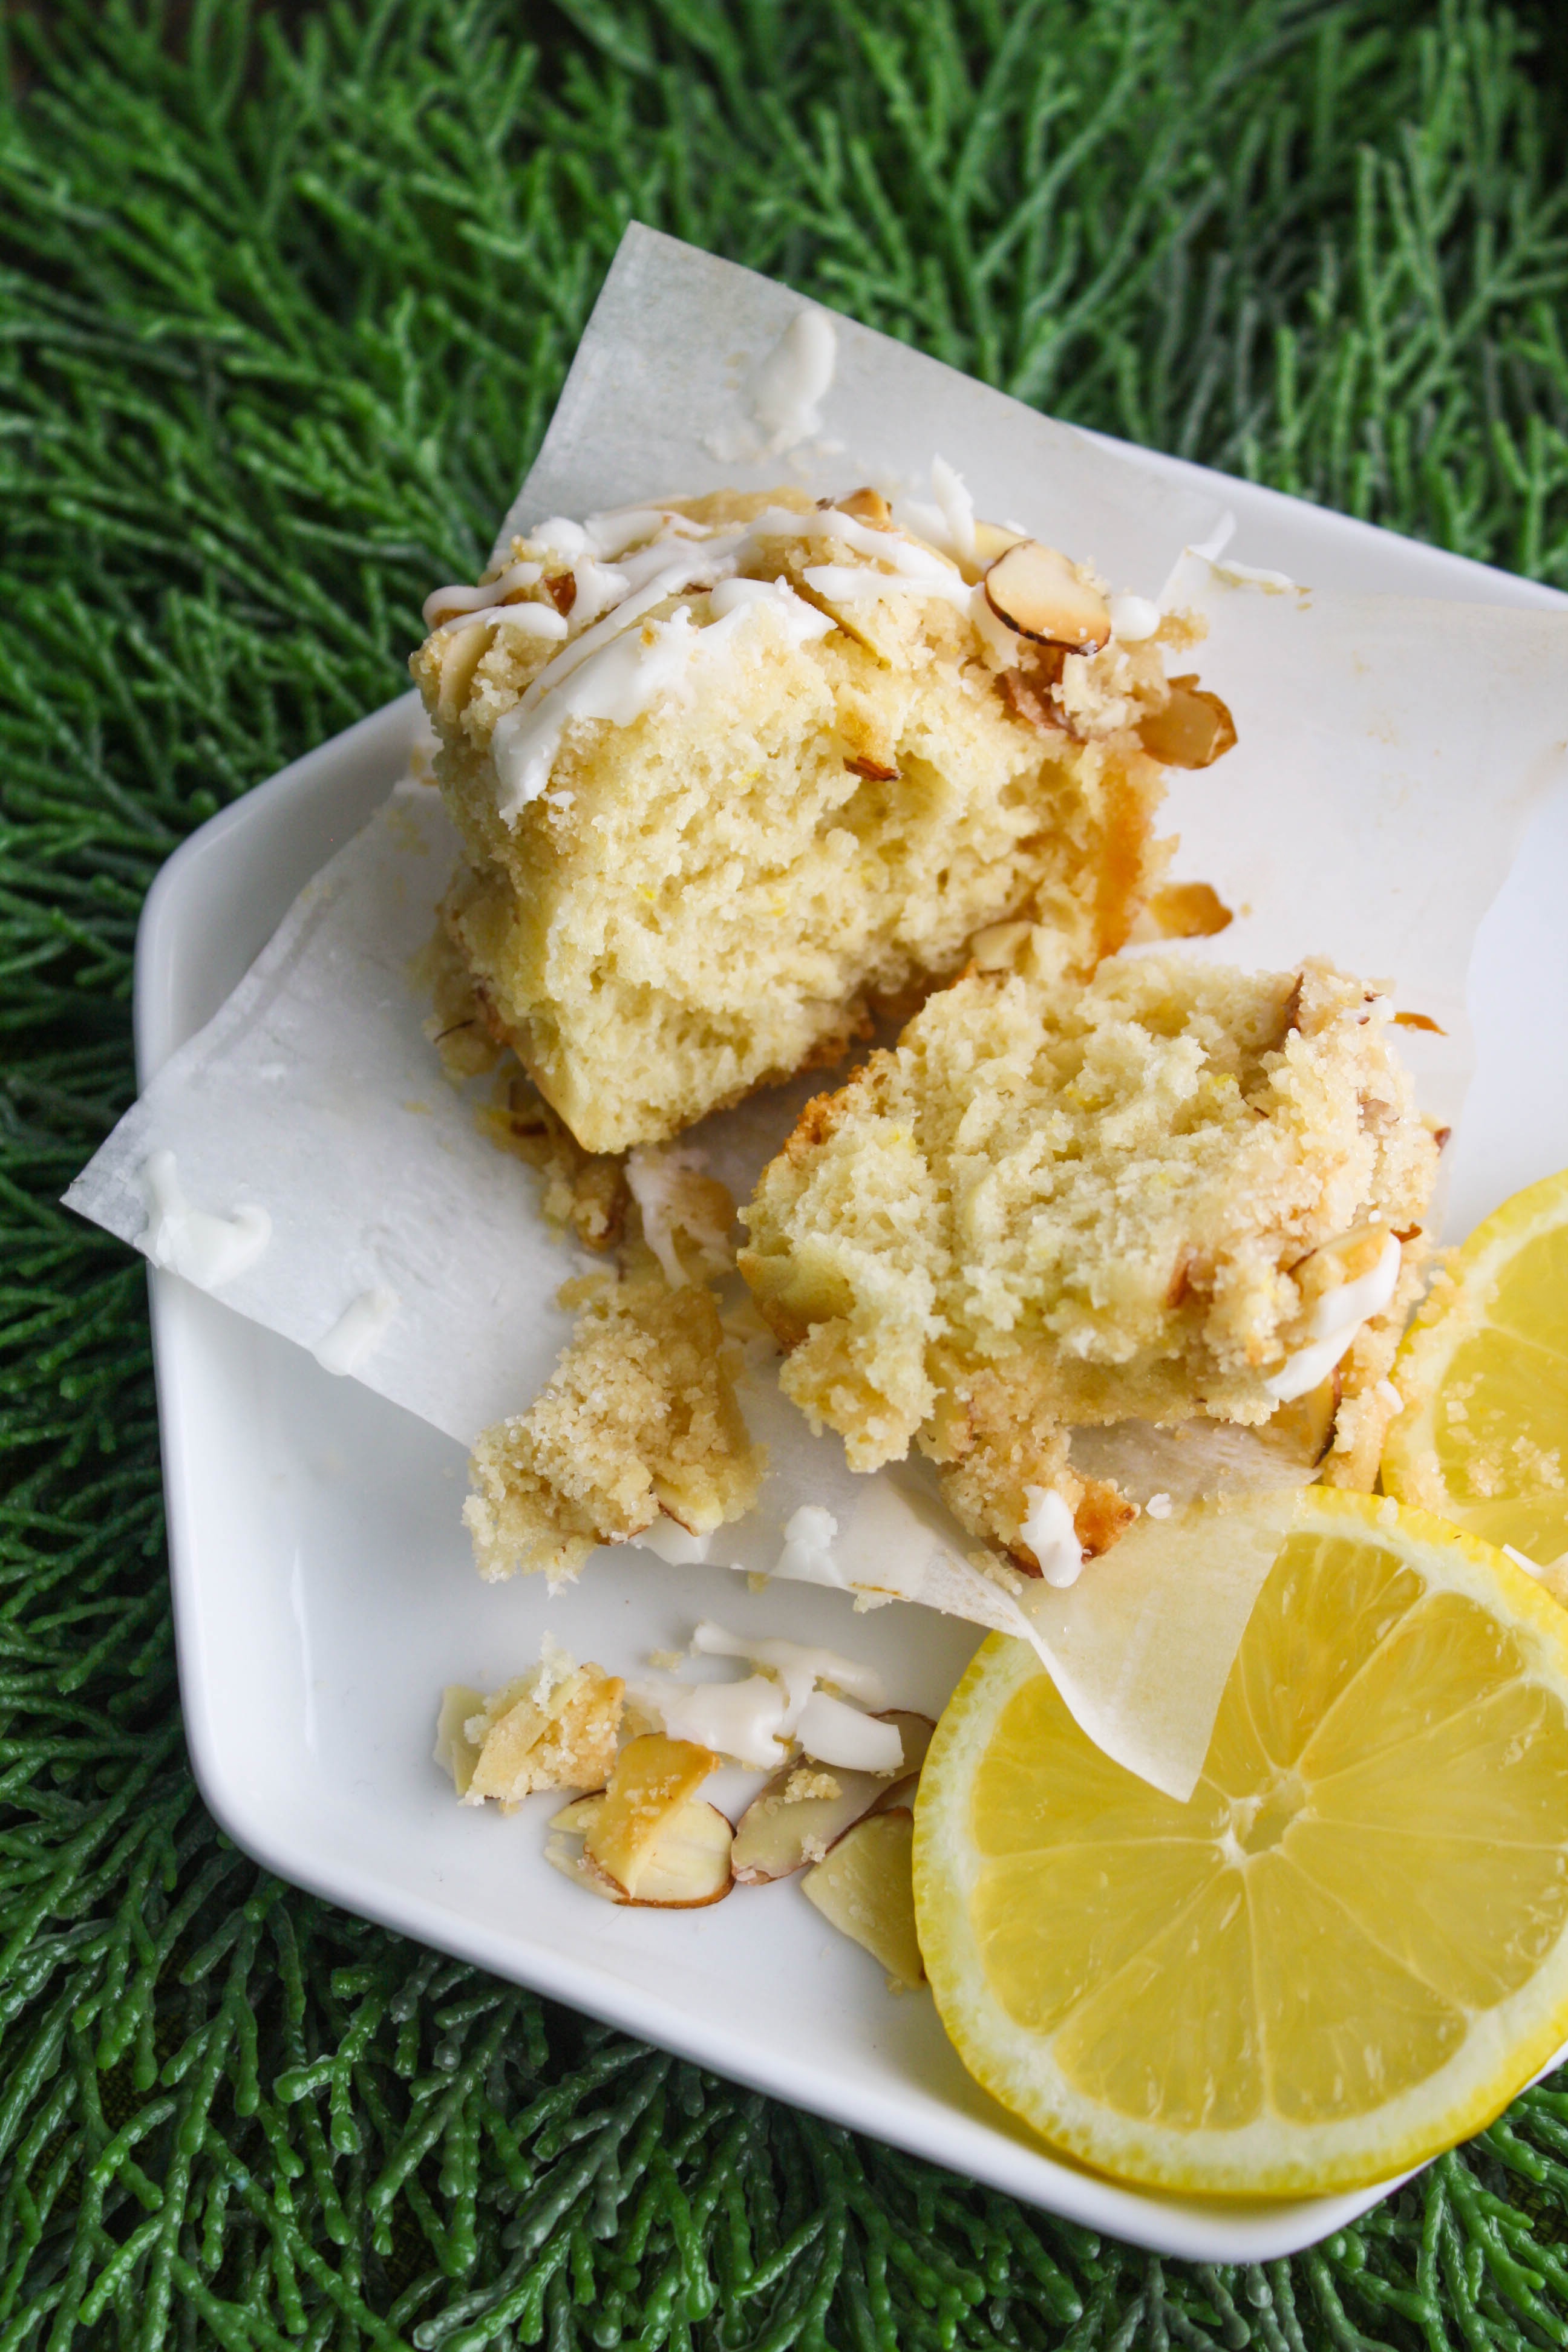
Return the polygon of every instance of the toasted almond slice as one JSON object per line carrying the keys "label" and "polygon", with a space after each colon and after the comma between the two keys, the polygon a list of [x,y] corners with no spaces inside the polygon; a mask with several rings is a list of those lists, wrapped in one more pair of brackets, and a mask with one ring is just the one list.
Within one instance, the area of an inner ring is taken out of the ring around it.
{"label": "toasted almond slice", "polygon": [[912,1809],[919,1788],[920,1774],[916,1772],[903,1776],[886,1788],[869,1810],[874,1816],[902,1808]]}
{"label": "toasted almond slice", "polygon": [[1251,1495],[1312,1483],[1318,1456],[1310,1433],[1295,1421],[1293,1406],[1290,1419],[1279,1411],[1261,1427],[1240,1427],[1199,1416],[1168,1428],[1136,1420],[1073,1431],[1070,1462],[1075,1471],[1114,1480],[1137,1500],[1162,1491],[1179,1506],[1204,1496]]}
{"label": "toasted almond slice", "polygon": [[726,1896],[733,1884],[731,1856],[734,1831],[728,1818],[708,1801],[691,1798],[661,1828],[631,1902],[640,1907],[685,1908],[704,1907]]}
{"label": "toasted almond slice", "polygon": [[1282,1457],[1314,1468],[1322,1459],[1331,1444],[1342,1392],[1341,1374],[1337,1367],[1315,1388],[1298,1399],[1280,1406],[1258,1434],[1264,1443],[1277,1446]]}
{"label": "toasted almond slice", "polygon": [[975,556],[982,567],[992,565],[1012,548],[1024,542],[1026,534],[999,524],[976,519],[974,523]]}
{"label": "toasted almond slice", "polygon": [[600,1790],[574,1799],[552,1816],[548,1825],[550,1831],[568,1832],[584,1838],[597,1821],[605,1791]]}
{"label": "toasted almond slice", "polygon": [[455,724],[467,700],[476,670],[495,638],[494,625],[479,624],[456,632],[445,645],[440,665],[437,707],[439,718]]}
{"label": "toasted almond slice", "polygon": [[1163,708],[1144,715],[1137,730],[1145,751],[1166,766],[1190,770],[1205,769],[1235,745],[1238,736],[1229,709],[1218,696],[1198,688],[1195,676],[1173,678],[1169,701]]}
{"label": "toasted almond slice", "polygon": [[852,1826],[803,1880],[804,1892],[829,1923],[869,1951],[889,1972],[890,1981],[900,1989],[912,1988],[925,1979],[916,1932],[912,1880],[913,1813],[907,1806],[868,1815]]}
{"label": "toasted almond slice", "polygon": [[563,1822],[567,1833],[550,1838],[545,1858],[578,1884],[624,1907],[691,1908],[707,1906],[727,1895],[733,1883],[731,1858],[734,1832],[729,1820],[706,1800],[689,1799],[664,1822],[641,1871],[637,1893],[632,1895],[571,1837],[570,1830],[592,1823],[596,1800],[579,1801],[551,1826]]}
{"label": "toasted almond slice", "polygon": [[718,1765],[719,1758],[707,1748],[654,1732],[636,1737],[621,1750],[590,1836],[585,1841],[585,1857],[615,1880],[632,1899],[641,1895],[643,1877],[651,1867],[664,1832]]}
{"label": "toasted almond slice", "polygon": [[469,1719],[484,1708],[484,1695],[468,1685],[447,1685],[443,1691],[438,1713],[433,1759],[450,1772],[458,1799],[468,1798],[480,1749],[468,1738],[466,1727]]}
{"label": "toasted almond slice", "polygon": [[[842,1833],[868,1811],[889,1783],[872,1773],[822,1769],[805,1759],[789,1764],[773,1776],[742,1815],[735,1835],[732,1861],[735,1877],[742,1884],[766,1884],[789,1875],[824,1855]],[[833,1782],[837,1794],[800,1794],[801,1788],[822,1779]]]}
{"label": "toasted almond slice", "polygon": [[1387,1224],[1371,1222],[1358,1224],[1331,1238],[1290,1267],[1305,1307],[1311,1307],[1330,1294],[1374,1272],[1384,1255],[1391,1234]]}
{"label": "toasted almond slice", "polygon": [[[736,1832],[733,1864],[736,1879],[744,1884],[772,1883],[821,1859],[850,1826],[869,1811],[885,1810],[889,1801],[910,1802],[935,1727],[931,1717],[908,1710],[886,1710],[873,1719],[893,1725],[900,1734],[902,1759],[899,1779],[824,1766],[816,1759],[805,1756],[777,1772],[744,1813]],[[825,1780],[831,1783],[831,1790],[812,1787]]]}
{"label": "toasted almond slice", "polygon": [[546,1842],[545,1857],[549,1864],[584,1890],[615,1904],[624,1906],[629,1901],[622,1889],[589,1862],[574,1838],[565,1835],[551,1836]]}
{"label": "toasted almond slice", "polygon": [[991,924],[973,934],[969,942],[970,957],[976,970],[983,972],[1007,970],[1014,967],[1016,957],[1030,939],[1034,927],[1028,920],[1017,919]]}
{"label": "toasted almond slice", "polygon": [[885,497],[871,487],[863,487],[836,502],[837,510],[876,529],[889,529],[892,524],[891,509]]}
{"label": "toasted almond slice", "polygon": [[1099,651],[1112,634],[1109,610],[1101,594],[1080,579],[1067,557],[1035,540],[1018,540],[993,562],[984,576],[985,595],[992,610],[1004,624],[1030,639],[1083,652]]}
{"label": "toasted almond slice", "polygon": [[900,1778],[918,1776],[935,1730],[934,1721],[924,1714],[910,1710],[889,1709],[880,1714],[877,1719],[894,1724],[900,1731],[902,1744],[902,1764]]}

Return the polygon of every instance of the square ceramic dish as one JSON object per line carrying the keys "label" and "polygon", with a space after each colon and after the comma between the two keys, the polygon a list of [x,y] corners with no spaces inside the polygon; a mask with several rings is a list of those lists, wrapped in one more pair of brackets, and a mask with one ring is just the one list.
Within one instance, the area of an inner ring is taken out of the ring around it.
{"label": "square ceramic dish", "polygon": [[[437,1689],[451,1680],[493,1687],[536,1655],[542,1630],[616,1669],[686,1641],[697,1615],[831,1643],[881,1667],[895,1702],[937,1712],[979,1637],[973,1628],[898,1607],[855,1618],[847,1596],[798,1585],[755,1595],[722,1570],[665,1568],[649,1555],[592,1563],[578,1586],[552,1601],[539,1579],[488,1588],[474,1575],[458,1518],[466,1465],[451,1441],[163,1271],[151,1280],[181,1685],[191,1757],[209,1809],[241,1846],[279,1874],[398,1930],[581,2008],[727,2075],[1114,2235],[1184,2258],[1258,2261],[1293,2252],[1367,2207],[1381,2190],[1252,2207],[1176,2200],[1115,2186],[1055,2159],[967,2078],[924,1995],[892,1998],[870,1958],[833,1933],[788,1881],[692,1915],[616,1909],[591,1900],[543,1864],[545,1797],[510,1818],[459,1808],[429,1756]],[[219,1007],[310,875],[362,824],[403,769],[416,700],[411,694],[345,731],[210,822],[169,861],[150,894],[137,942],[136,1036],[142,1084]],[[1568,872],[1568,797],[1545,807],[1483,931],[1472,980],[1479,1066],[1453,1171],[1449,1232],[1459,1234],[1516,1187],[1568,1162],[1568,1062],[1542,1065],[1531,1040],[1568,1029],[1568,937],[1559,919]],[[1559,603],[1549,591],[1198,468],[1146,457],[1229,499],[1240,520],[1234,555],[1324,587],[1518,604]]]}

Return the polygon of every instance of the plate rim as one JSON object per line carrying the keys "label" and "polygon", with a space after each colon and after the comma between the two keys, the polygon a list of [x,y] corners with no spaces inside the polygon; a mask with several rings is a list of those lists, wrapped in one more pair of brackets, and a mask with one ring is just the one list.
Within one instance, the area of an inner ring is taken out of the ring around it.
{"label": "plate rim", "polygon": [[[193,1306],[201,1297],[167,1270],[147,1268],[176,1652],[187,1751],[202,1799],[221,1828],[252,1858],[287,1882],[511,1981],[519,1982],[773,2097],[903,2148],[1030,2203],[1177,2260],[1256,2262],[1293,2254],[1382,2201],[1409,2173],[1354,2192],[1258,2203],[1175,2198],[1098,2177],[971,2115],[947,2117],[948,2147],[900,2111],[897,2095],[858,2084],[836,2099],[831,2075],[805,2085],[791,2079],[793,2063],[749,2050],[731,2028],[543,1947],[519,1948],[509,1936],[343,1862],[325,1866],[222,1768],[201,1652],[203,1599],[194,1469],[186,1445],[185,1383],[191,1370]],[[199,1024],[181,1011],[180,967],[201,919],[207,884],[241,870],[258,831],[295,828],[319,844],[297,886],[324,860],[328,845],[364,821],[399,773],[418,694],[410,688],[306,753],[206,821],[163,863],[144,900],[136,937],[132,1013],[140,1087]],[[1087,436],[1119,454],[1222,497],[1237,514],[1237,545],[1288,512],[1298,524],[1358,548],[1394,541],[1448,590],[1468,589],[1468,602],[1564,606],[1568,596],[1542,583],[1257,484],[1098,433]]]}

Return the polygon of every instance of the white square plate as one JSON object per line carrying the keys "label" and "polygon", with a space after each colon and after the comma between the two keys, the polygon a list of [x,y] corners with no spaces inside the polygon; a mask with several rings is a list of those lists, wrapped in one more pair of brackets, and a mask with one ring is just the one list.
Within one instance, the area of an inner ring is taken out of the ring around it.
{"label": "white square plate", "polygon": [[[1167,2199],[1101,2181],[1053,2158],[965,2076],[925,1995],[892,1998],[869,1957],[829,1930],[790,1882],[690,1915],[615,1909],[591,1900],[543,1864],[543,1798],[511,1819],[458,1807],[428,1755],[438,1687],[453,1680],[492,1687],[535,1655],[544,1625],[576,1653],[624,1669],[655,1648],[684,1646],[696,1614],[829,1643],[881,1666],[896,1702],[937,1712],[978,1639],[975,1628],[889,1609],[856,1619],[846,1596],[801,1586],[755,1594],[723,1570],[665,1569],[649,1555],[593,1563],[577,1587],[551,1601],[539,1580],[488,1588],[474,1575],[458,1516],[466,1470],[460,1450],[437,1433],[164,1272],[151,1280],[180,1674],[190,1752],[207,1805],[240,1845],[283,1878],[763,2090],[1117,2236],[1184,2258],[1259,2261],[1295,2251],[1373,2203],[1380,2191],[1250,2207]],[[136,1034],[142,1084],[218,1008],[311,873],[363,823],[405,766],[412,695],[347,730],[209,823],[167,864],[149,897],[137,944]],[[1539,1061],[1533,1040],[1568,1030],[1568,937],[1559,919],[1568,868],[1568,800],[1544,808],[1483,932],[1472,984],[1479,1066],[1453,1173],[1450,1229],[1460,1234],[1516,1187],[1568,1162],[1568,1060]],[[1228,499],[1241,520],[1235,555],[1324,587],[1523,604],[1559,603],[1551,592],[1195,467],[1127,452]]]}

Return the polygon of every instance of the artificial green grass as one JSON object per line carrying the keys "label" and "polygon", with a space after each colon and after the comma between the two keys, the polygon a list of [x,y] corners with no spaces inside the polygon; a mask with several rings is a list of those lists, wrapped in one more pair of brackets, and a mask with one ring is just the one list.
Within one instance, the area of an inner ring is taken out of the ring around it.
{"label": "artificial green grass", "polygon": [[1521,24],[1499,8],[1390,0],[564,0],[559,7],[399,0],[261,10],[43,2],[13,11],[0,175],[0,2346],[552,2346],[883,2352],[904,2347],[1509,2347],[1568,2343],[1568,2095],[1547,2087],[1366,2220],[1295,2262],[1240,2270],[1161,2263],[773,2105],[278,1886],[216,1836],[184,1768],[175,1700],[141,1266],[55,1202],[132,1092],[127,1007],[136,909],[160,860],[211,811],[400,688],[424,591],[475,565],[534,445],[622,225],[633,215],[763,268],[1052,409],[1568,585],[1568,43],[1553,0]]}

